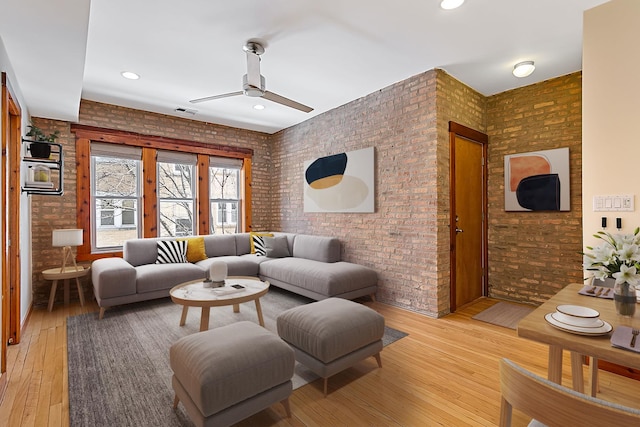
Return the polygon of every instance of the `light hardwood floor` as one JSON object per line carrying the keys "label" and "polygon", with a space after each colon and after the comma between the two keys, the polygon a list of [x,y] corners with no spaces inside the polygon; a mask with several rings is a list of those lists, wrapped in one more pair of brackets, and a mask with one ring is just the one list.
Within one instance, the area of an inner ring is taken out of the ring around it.
{"label": "light hardwood floor", "polygon": [[[534,372],[546,376],[547,350],[545,346],[516,337],[516,331],[470,319],[473,315],[494,304],[496,300],[482,299],[456,313],[440,319],[434,319],[376,302],[367,304],[384,315],[388,326],[407,332],[408,336],[386,347],[382,353],[383,368],[379,369],[373,357],[329,379],[329,396],[324,399],[321,379],[295,390],[290,400],[293,416],[287,420],[282,406],[278,404],[241,422],[239,426],[492,426],[498,423],[500,399],[498,376],[498,361],[504,356]],[[69,413],[66,341],[66,316],[98,310],[94,302],[81,307],[76,303],[68,307],[56,306],[51,314],[42,308],[33,311],[23,332],[21,344],[10,347],[8,353],[8,390],[0,406],[0,426],[69,426]],[[640,382],[604,372],[600,376],[601,398],[640,408]],[[570,385],[570,359],[565,355],[563,384]],[[529,421],[515,411],[514,426],[526,425]]]}

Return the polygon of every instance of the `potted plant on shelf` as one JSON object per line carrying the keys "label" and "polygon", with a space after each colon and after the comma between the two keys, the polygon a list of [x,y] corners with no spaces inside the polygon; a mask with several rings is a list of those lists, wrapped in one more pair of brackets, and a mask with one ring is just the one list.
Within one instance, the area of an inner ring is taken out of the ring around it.
{"label": "potted plant on shelf", "polygon": [[54,143],[59,136],[59,131],[46,135],[41,129],[34,125],[30,125],[26,136],[32,138],[32,141],[28,147],[32,157],[46,159],[50,157],[51,151],[50,143]]}

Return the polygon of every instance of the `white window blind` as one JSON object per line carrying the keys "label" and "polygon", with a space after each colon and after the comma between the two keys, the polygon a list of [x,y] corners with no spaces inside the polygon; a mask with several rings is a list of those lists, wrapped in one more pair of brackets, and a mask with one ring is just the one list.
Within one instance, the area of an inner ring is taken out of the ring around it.
{"label": "white window blind", "polygon": [[171,163],[187,165],[197,165],[197,156],[196,154],[176,152],[172,151],[158,151],[157,156],[157,162],[167,163]]}
{"label": "white window blind", "polygon": [[91,155],[99,157],[113,157],[137,160],[141,160],[142,156],[142,150],[140,147],[136,147],[124,145],[92,142],[90,147]]}
{"label": "white window blind", "polygon": [[241,169],[243,164],[243,160],[235,158],[215,157],[210,157],[210,167],[220,168],[235,169]]}

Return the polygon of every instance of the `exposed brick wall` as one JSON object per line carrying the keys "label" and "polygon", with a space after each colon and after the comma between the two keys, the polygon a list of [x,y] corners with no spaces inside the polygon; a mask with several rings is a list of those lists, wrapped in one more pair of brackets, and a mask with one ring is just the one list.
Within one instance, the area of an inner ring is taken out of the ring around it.
{"label": "exposed brick wall", "polygon": [[[179,118],[106,104],[83,100],[80,109],[80,124],[153,135],[254,149],[252,164],[253,181],[252,185],[253,219],[253,226],[260,229],[271,229],[270,184],[270,135],[266,134]],[[31,196],[32,216],[32,263],[33,297],[34,305],[39,306],[46,304],[49,298],[50,282],[42,280],[41,270],[61,265],[61,249],[51,247],[51,229],[56,228],[76,228],[76,183],[75,138],[70,131],[70,123],[52,120],[34,118],[33,123],[48,133],[59,129],[61,136],[58,142],[62,143],[65,158],[64,189],[64,196]],[[90,298],[92,294],[89,286],[84,285],[85,297]],[[62,300],[62,289],[56,295],[56,300]],[[72,288],[71,298],[77,298],[77,292]]]}
{"label": "exposed brick wall", "polygon": [[[393,85],[276,134],[273,147],[274,175],[273,201],[277,218],[276,227],[285,231],[336,236],[343,241],[344,259],[374,268],[380,275],[378,300],[434,316],[445,314],[449,309],[449,288],[448,181],[449,159],[448,120],[454,120],[470,127],[484,130],[484,100],[482,96],[440,70],[433,70]],[[303,213],[303,162],[317,157],[375,146],[376,172],[376,208],[373,214]]]}
{"label": "exposed brick wall", "polygon": [[[581,165],[581,77],[578,73],[487,98],[440,70],[432,70],[390,86],[273,135],[264,134],[86,101],[81,104],[80,123],[90,125],[169,137],[252,148],[254,152],[252,185],[254,229],[283,231],[335,236],[343,241],[343,259],[373,267],[380,275],[378,300],[432,316],[445,315],[449,309],[449,147],[448,122],[452,121],[489,134],[488,184],[489,188],[489,282],[491,296],[525,302],[541,302],[569,281],[581,280]],[[317,157],[375,146],[375,213],[304,213],[303,208],[303,162]],[[571,157],[571,213],[522,213],[504,212],[504,154],[570,146]],[[66,157],[64,197],[32,196],[33,221],[34,301],[38,305],[47,301],[49,285],[38,281],[39,270],[58,264],[59,254],[50,245],[50,227],[75,227],[75,193],[74,140],[67,123],[47,120],[33,120],[46,131],[60,129]]]}
{"label": "exposed brick wall", "polygon": [[[582,107],[581,92],[582,76],[579,72],[536,84],[502,93],[488,98],[487,107],[489,146],[488,158],[489,218],[489,274],[490,296],[524,302],[541,303],[569,283],[582,282],[582,190],[581,181]],[[570,174],[571,210],[567,212],[504,212],[504,155],[557,148],[569,147],[570,159]]]}
{"label": "exposed brick wall", "polygon": [[[436,71],[429,71],[383,89],[275,134],[273,146],[273,198],[274,210],[277,214],[275,228],[286,231],[339,237],[343,242],[343,259],[374,268],[380,274],[378,300],[432,315],[437,313],[436,293],[437,267],[436,223],[437,187],[433,181],[437,174],[436,127]],[[303,199],[303,162],[318,157],[375,146],[375,213],[305,213]]]}

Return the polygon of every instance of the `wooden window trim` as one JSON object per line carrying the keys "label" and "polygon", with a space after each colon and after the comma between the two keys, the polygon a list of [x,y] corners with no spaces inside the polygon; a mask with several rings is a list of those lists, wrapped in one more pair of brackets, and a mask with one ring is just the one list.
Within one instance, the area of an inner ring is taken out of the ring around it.
{"label": "wooden window trim", "polygon": [[142,147],[142,164],[144,181],[142,186],[143,196],[143,220],[142,229],[144,237],[156,237],[158,229],[157,218],[157,185],[156,159],[158,150],[165,150],[198,154],[197,172],[198,178],[196,191],[197,197],[195,210],[198,234],[209,234],[210,225],[209,204],[209,184],[208,173],[210,156],[238,158],[243,160],[241,175],[244,219],[243,226],[244,231],[251,231],[251,159],[253,155],[252,149],[191,141],[81,125],[71,124],[71,132],[76,135],[77,201],[77,226],[84,230],[84,244],[77,248],[77,259],[84,261],[107,257],[122,256],[122,252],[111,252],[91,253],[91,190],[90,145],[92,141]]}

